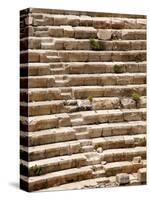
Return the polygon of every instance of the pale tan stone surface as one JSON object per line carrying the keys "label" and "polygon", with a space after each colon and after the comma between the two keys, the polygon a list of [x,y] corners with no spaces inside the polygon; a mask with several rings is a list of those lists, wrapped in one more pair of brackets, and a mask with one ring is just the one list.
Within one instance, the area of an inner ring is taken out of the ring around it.
{"label": "pale tan stone surface", "polygon": [[33,191],[47,188],[51,191],[55,190],[74,189],[108,187],[112,187],[122,185],[138,185],[146,183],[146,80],[146,16],[118,14],[71,11],[64,11],[44,9],[35,9],[31,8],[21,13],[20,35],[21,39],[20,44],[21,50],[20,59],[21,63],[20,70],[21,73],[20,84],[21,89],[20,94],[20,125],[21,129],[20,138],[21,148],[20,146],[21,162],[20,166],[21,172],[21,182],[22,188],[29,191]]}

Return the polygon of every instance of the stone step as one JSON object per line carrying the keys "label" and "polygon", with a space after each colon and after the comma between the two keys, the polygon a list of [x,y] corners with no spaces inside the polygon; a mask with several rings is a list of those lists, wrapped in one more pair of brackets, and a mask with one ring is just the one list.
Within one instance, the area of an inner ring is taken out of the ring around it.
{"label": "stone step", "polygon": [[[109,177],[104,177],[96,178],[80,181],[75,182],[66,184],[63,184],[59,186],[48,188],[50,189],[44,189],[40,191],[42,191],[46,192],[55,191],[66,190],[83,189],[101,188],[107,187],[111,188],[110,187],[118,186],[118,184],[116,180],[116,176],[111,176]],[[132,174],[128,174],[129,176],[129,183],[125,185],[141,185],[141,183],[138,178],[138,173],[134,173]],[[140,169],[144,171],[141,173],[144,174],[143,172],[147,170],[144,169],[142,168]],[[144,181],[144,177],[143,175],[143,179]]]}
{"label": "stone step", "polygon": [[61,93],[62,100],[63,99],[65,100],[72,99],[72,96],[70,92],[63,92],[65,93]]}
{"label": "stone step", "polygon": [[[80,168],[87,165],[92,164],[92,169],[94,173],[95,178],[98,177],[105,175],[105,171],[103,169],[107,163],[108,162],[129,161],[133,161],[130,163],[134,164],[138,164],[141,163],[141,159],[145,159],[146,157],[146,147],[134,147],[136,148],[120,149],[115,149],[111,151],[112,150],[106,150],[102,152],[101,159],[99,155],[95,165],[93,162],[95,159],[93,158],[97,155],[94,153],[83,153],[66,156],[61,156],[56,158],[52,158],[34,161],[30,162],[29,164],[25,161],[21,160],[21,174],[26,176],[28,173],[28,176],[39,176],[46,173],[58,171],[71,168]],[[140,158],[140,160],[137,162],[134,161],[134,158]],[[103,162],[106,161],[106,163],[102,164],[96,164],[98,163]],[[144,165],[142,161],[143,167]]]}
{"label": "stone step", "polygon": [[[118,51],[141,50],[145,50],[146,48],[146,40],[110,40],[112,41],[107,40],[101,41],[103,40],[95,39],[85,39],[65,38],[54,38],[47,40],[49,39],[42,37],[44,38],[34,37],[28,37],[30,38],[25,38],[21,39],[21,50],[32,49],[59,50],[91,50],[100,51],[104,50],[111,51]],[[98,45],[100,46],[95,46]]]}
{"label": "stone step", "polygon": [[55,62],[100,62],[113,62],[117,61],[122,62],[133,61],[138,62],[145,61],[146,59],[146,51],[144,50],[123,51],[102,51],[96,52],[98,51],[93,51],[77,50],[79,51],[71,50],[72,51],[66,50],[67,51],[61,50],[57,51],[51,50],[43,50],[39,49],[41,50],[35,50],[21,51],[20,56],[20,61],[21,63],[34,62],[40,62],[44,63]]}
{"label": "stone step", "polygon": [[68,141],[75,140],[87,139],[99,137],[113,136],[117,136],[122,135],[120,136],[129,135],[146,134],[146,122],[144,121],[136,121],[132,122],[128,122],[108,123],[96,125],[91,125],[81,126],[80,129],[83,129],[80,133],[78,129],[71,127],[64,127],[57,129],[53,129],[43,130],[35,132],[22,132],[21,130],[21,144],[25,146],[28,141],[28,146],[42,145],[45,144],[55,143]]}
{"label": "stone step", "polygon": [[40,17],[40,18],[34,15],[32,16],[31,14],[32,24],[35,26],[47,26],[51,25],[55,26],[68,25],[75,27],[76,26],[92,26],[96,28],[111,29],[109,28],[118,29],[126,29],[124,28],[134,29],[138,28],[139,29],[145,29],[146,27],[146,19],[137,18],[137,19],[132,18],[128,18],[124,17],[125,18],[120,17],[100,16],[102,17],[94,16],[83,15],[79,16],[70,14],[69,15],[57,14],[45,14],[41,13],[43,14]]}
{"label": "stone step", "polygon": [[[124,73],[126,72],[131,73],[142,73],[146,72],[146,62],[137,62],[139,63],[133,62],[124,62],[126,63],[118,62],[90,62],[86,63],[80,62],[75,62],[73,63],[67,63],[63,64],[57,63],[49,63],[51,64],[45,63],[37,63],[21,64],[20,69],[20,74],[22,77],[25,76],[29,75],[30,76],[41,76],[54,74],[58,75],[57,74],[86,74],[109,73],[114,73],[114,67],[115,65],[120,66],[121,72]],[[62,68],[65,71],[62,73]],[[61,68],[57,70],[57,68]]]}
{"label": "stone step", "polygon": [[27,176],[40,176],[40,175],[52,172],[59,171],[72,168],[80,168],[87,165],[87,158],[83,155],[85,154],[75,154],[67,156],[62,156],[55,158],[51,158],[40,160],[30,162],[29,164],[25,161],[21,160],[21,174]]}
{"label": "stone step", "polygon": [[[128,97],[132,95],[133,93],[133,91],[137,91],[141,96],[145,95],[145,86],[141,84],[139,85],[135,85],[117,86],[88,86],[76,87],[72,87],[72,94],[75,100],[76,99],[85,99],[89,97],[89,96],[94,97],[117,97],[121,96]],[[30,100],[30,97],[29,98]]]}
{"label": "stone step", "polygon": [[22,10],[21,13],[21,18],[26,17],[26,15],[25,15],[27,11],[36,18],[41,19],[42,19],[42,15],[44,16],[51,15],[49,16],[58,15],[56,16],[61,17],[61,15],[66,16],[72,15],[71,16],[71,17],[75,17],[78,16],[82,18],[83,17],[89,17],[87,16],[96,17],[114,17],[125,18],[142,19],[146,19],[146,15],[129,14],[110,13],[93,12],[89,11],[83,11],[63,10],[51,9],[35,8],[30,8],[27,10]]}
{"label": "stone step", "polygon": [[55,157],[57,156],[70,155],[77,153],[82,153],[82,151],[81,146],[79,141],[68,141],[66,142],[58,143],[48,144],[31,147],[26,148],[25,146],[21,146],[21,157],[23,160],[30,161],[38,160]]}
{"label": "stone step", "polygon": [[123,161],[121,162],[107,163],[104,168],[106,173],[106,176],[113,176],[119,173],[127,173],[131,174],[132,173],[136,173],[139,169],[143,167],[143,163],[142,162],[140,163],[136,163],[127,161]]}
{"label": "stone step", "polygon": [[24,188],[29,191],[33,191],[45,188],[50,188],[48,187],[56,186],[70,182],[79,181],[92,178],[93,177],[92,170],[89,166],[85,166],[87,167],[78,168],[74,168],[61,171],[57,172],[50,173],[43,175],[39,176],[31,177],[28,178],[22,175],[21,176],[21,183]]}
{"label": "stone step", "polygon": [[[46,42],[51,42],[51,37],[58,38],[69,38],[82,39],[86,39],[97,38],[103,40],[146,40],[146,30],[142,29],[97,29],[93,27],[83,27],[85,26],[80,27],[62,26],[44,26],[34,27],[30,26],[28,27],[24,27],[22,30],[21,36],[22,40],[21,41],[26,40],[23,38],[26,38],[27,36],[26,32],[28,31],[28,36],[30,38],[37,38],[41,39]],[[27,45],[27,43],[25,43],[21,42],[21,49],[25,49]],[[33,44],[30,45],[33,46],[33,45],[38,47],[40,44],[37,42]]]}
{"label": "stone step", "polygon": [[[80,62],[76,62],[72,63],[67,63],[63,64],[57,63],[49,63],[51,64],[45,63],[37,63],[21,64],[20,69],[20,73],[23,78],[24,75],[24,77],[28,75],[31,76],[40,76],[49,75],[54,74],[52,75],[63,74],[61,75],[68,74],[87,74],[110,73],[114,73],[114,67],[115,65],[119,65],[122,71],[122,73],[142,73],[146,72],[146,62],[128,62],[124,63],[120,62],[90,62],[86,63]],[[58,71],[57,69],[58,67]]]}
{"label": "stone step", "polygon": [[107,162],[111,162],[124,161],[132,161],[134,157],[141,157],[142,159],[146,159],[146,147],[144,146],[137,146],[139,147],[127,148],[113,149],[109,149],[105,150],[102,152],[103,160]]}
{"label": "stone step", "polygon": [[119,110],[121,109],[109,110],[105,110],[89,111],[80,112],[81,116],[80,118],[75,119],[71,119],[70,115],[66,113],[50,115],[39,116],[35,116],[27,118],[22,116],[20,120],[21,120],[21,130],[26,131],[31,131],[31,132],[52,128],[66,127],[75,126],[104,123],[109,122],[114,122],[133,121],[141,121],[146,119],[146,109],[144,108],[141,108],[137,109],[125,109]]}
{"label": "stone step", "polygon": [[35,76],[21,77],[20,82],[20,87],[23,88],[41,88],[58,87],[77,86],[100,85],[100,86],[111,85],[118,85],[137,84],[145,84],[146,82],[146,74],[144,73],[131,73],[115,74],[110,73],[106,74],[85,74],[81,75],[81,74],[77,76],[78,75],[60,75],[58,80],[58,76],[47,75],[45,76]]}
{"label": "stone step", "polygon": [[139,181],[141,184],[145,184],[147,180],[147,170],[144,166],[143,168],[139,169],[137,175],[137,177]]}
{"label": "stone step", "polygon": [[[87,39],[96,38],[104,40],[111,40],[109,39],[118,40],[118,39],[125,40],[146,40],[146,30],[132,29],[124,29],[120,30],[116,29],[108,29],[106,30],[102,29],[98,29],[91,27],[80,27],[62,26],[48,26],[46,29],[45,31],[42,31],[42,27],[34,28],[34,32],[33,32],[32,36],[37,37],[42,37],[40,38],[47,37],[56,37],[60,38],[60,37],[80,39]],[[107,38],[106,36],[107,34]]]}
{"label": "stone step", "polygon": [[[145,146],[146,144],[146,134],[139,134],[135,135],[131,135],[127,136],[127,135],[122,136],[118,136],[104,137],[92,139],[87,139],[75,141],[68,141],[59,143],[55,143],[42,145],[29,147],[27,148],[23,146],[21,146],[21,158],[24,160],[32,161],[37,160],[55,157],[58,156],[67,155],[71,155],[77,153],[81,153],[86,152],[88,151],[84,151],[86,145],[87,146],[92,146],[88,149],[89,151],[93,150],[93,154],[91,156],[91,152],[89,155],[92,162],[92,164],[98,164],[100,161],[100,159],[109,161],[109,159],[116,159],[121,159],[120,157],[118,158],[115,157],[122,155],[124,153],[120,150],[115,154],[116,150],[114,150],[114,158],[113,157],[111,152],[105,152],[105,150],[109,149],[130,148],[136,147],[139,146]],[[130,153],[123,155],[122,159],[123,159],[127,158],[132,156],[130,155],[134,155],[135,152],[134,151]],[[138,153],[136,153],[140,156],[142,155],[141,150],[142,149],[137,149]],[[98,161],[98,163],[93,162],[93,160],[95,157],[96,154],[96,162]],[[103,155],[103,151],[104,149],[104,153]],[[93,149],[94,147],[95,151]]]}
{"label": "stone step", "polygon": [[128,136],[130,135],[125,136],[127,135],[121,136],[114,136],[108,137],[96,138],[92,139],[92,143],[95,150],[99,152],[99,148],[102,148],[102,150],[109,149],[113,150],[111,149],[123,148],[127,148],[139,146],[145,146],[146,144],[146,134],[140,134],[142,135],[138,134],[140,135],[132,135]]}
{"label": "stone step", "polygon": [[82,147],[82,152],[90,152],[94,151],[94,149],[92,145],[87,145]]}
{"label": "stone step", "polygon": [[60,75],[65,73],[65,70],[62,68],[58,68],[54,69],[50,69],[50,73],[53,75]]}
{"label": "stone step", "polygon": [[105,170],[101,169],[102,170],[98,170],[93,173],[94,178],[96,178],[105,177],[106,175],[105,174]]}
{"label": "stone step", "polygon": [[117,97],[122,96],[127,97],[131,97],[134,91],[135,93],[135,91],[141,96],[145,96],[146,92],[146,86],[145,84],[139,84],[141,85],[136,85],[116,86],[85,86],[79,87],[81,86],[72,87],[68,87],[68,89],[70,89],[71,93],[70,91],[67,97],[61,95],[61,89],[59,88],[34,88],[24,89],[20,89],[20,101],[24,101],[25,103],[28,99],[28,102],[42,101],[59,100],[67,100],[67,98],[70,99],[70,95],[73,99],[86,99],[90,96],[94,98],[95,97]]}

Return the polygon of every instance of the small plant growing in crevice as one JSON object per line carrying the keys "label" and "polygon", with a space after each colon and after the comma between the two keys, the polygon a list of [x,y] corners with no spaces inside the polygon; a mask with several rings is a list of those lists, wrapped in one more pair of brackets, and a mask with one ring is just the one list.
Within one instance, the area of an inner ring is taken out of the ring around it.
{"label": "small plant growing in crevice", "polygon": [[93,97],[91,96],[89,96],[88,99],[90,102],[91,104],[93,101]]}
{"label": "small plant growing in crevice", "polygon": [[139,93],[135,92],[133,92],[132,95],[131,95],[133,100],[137,102],[140,100],[141,95]]}
{"label": "small plant growing in crevice", "polygon": [[90,45],[91,49],[96,51],[100,50],[104,50],[104,44],[101,42],[94,39],[90,39]]}
{"label": "small plant growing in crevice", "polygon": [[80,151],[82,154],[83,150],[82,147],[84,146],[80,143],[79,149],[79,153]]}
{"label": "small plant growing in crevice", "polygon": [[123,73],[123,68],[119,65],[114,65],[113,68],[113,72],[116,73]]}
{"label": "small plant growing in crevice", "polygon": [[37,176],[41,175],[42,173],[42,168],[36,165],[32,166],[30,169],[31,173]]}

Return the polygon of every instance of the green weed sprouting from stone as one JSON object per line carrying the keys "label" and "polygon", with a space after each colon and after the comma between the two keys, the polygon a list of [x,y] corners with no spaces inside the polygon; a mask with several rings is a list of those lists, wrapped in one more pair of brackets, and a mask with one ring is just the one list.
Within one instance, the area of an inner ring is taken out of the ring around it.
{"label": "green weed sprouting from stone", "polygon": [[30,170],[34,175],[38,176],[42,174],[42,168],[39,166],[35,165],[31,167]]}
{"label": "green weed sprouting from stone", "polygon": [[90,102],[91,104],[93,101],[93,97],[91,96],[89,96],[88,99]]}
{"label": "green weed sprouting from stone", "polygon": [[82,149],[83,146],[80,142],[79,151],[80,153],[83,152],[83,147]]}
{"label": "green weed sprouting from stone", "polygon": [[132,95],[131,95],[133,100],[137,102],[140,100],[141,95],[139,93],[135,92],[133,92]]}
{"label": "green weed sprouting from stone", "polygon": [[96,51],[103,50],[104,50],[104,46],[103,43],[94,39],[90,39],[90,45],[91,49]]}
{"label": "green weed sprouting from stone", "polygon": [[113,72],[116,73],[123,73],[123,70],[121,66],[119,65],[114,65],[113,68]]}

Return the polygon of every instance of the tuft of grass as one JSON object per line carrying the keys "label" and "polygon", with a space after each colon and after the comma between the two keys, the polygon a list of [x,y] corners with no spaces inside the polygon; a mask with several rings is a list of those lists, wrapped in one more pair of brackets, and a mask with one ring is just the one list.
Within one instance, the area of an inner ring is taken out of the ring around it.
{"label": "tuft of grass", "polygon": [[104,50],[104,46],[102,42],[98,41],[97,41],[94,39],[90,39],[90,43],[91,49],[96,51],[100,50]]}
{"label": "tuft of grass", "polygon": [[80,143],[79,150],[80,153],[84,152],[83,151],[82,147],[84,146]]}
{"label": "tuft of grass", "polygon": [[31,167],[30,170],[34,175],[39,176],[42,174],[42,170],[41,167],[40,167],[36,165],[35,165]]}
{"label": "tuft of grass", "polygon": [[89,96],[88,99],[90,102],[91,104],[93,101],[93,97],[91,96]]}
{"label": "tuft of grass", "polygon": [[114,65],[113,68],[114,73],[123,73],[123,70],[121,66],[119,65]]}
{"label": "tuft of grass", "polygon": [[140,100],[141,95],[139,93],[135,92],[133,92],[132,95],[131,95],[133,100],[137,102]]}

